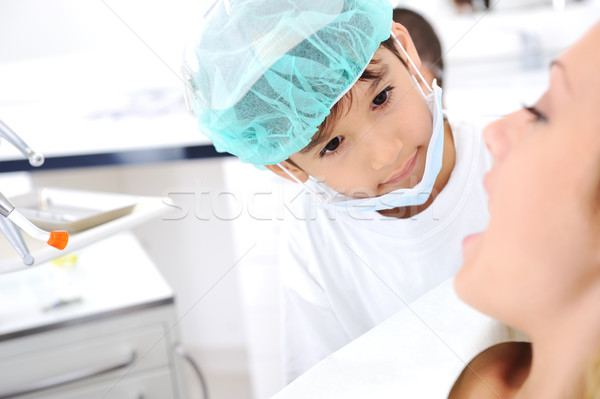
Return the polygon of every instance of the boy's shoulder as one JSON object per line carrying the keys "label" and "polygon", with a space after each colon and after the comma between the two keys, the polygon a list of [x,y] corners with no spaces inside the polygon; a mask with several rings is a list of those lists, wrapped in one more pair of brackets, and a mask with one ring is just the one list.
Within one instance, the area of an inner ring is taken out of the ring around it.
{"label": "boy's shoulder", "polygon": [[492,166],[492,158],[486,145],[483,136],[484,128],[496,119],[492,117],[472,116],[467,117],[463,115],[450,113],[447,117],[452,131],[457,157],[477,158],[481,157],[482,162],[480,166],[487,170]]}
{"label": "boy's shoulder", "polygon": [[461,114],[451,113],[447,113],[446,116],[453,133],[454,138],[459,140],[463,138],[470,140],[478,140],[481,136],[486,125],[493,122],[494,118],[466,116]]}

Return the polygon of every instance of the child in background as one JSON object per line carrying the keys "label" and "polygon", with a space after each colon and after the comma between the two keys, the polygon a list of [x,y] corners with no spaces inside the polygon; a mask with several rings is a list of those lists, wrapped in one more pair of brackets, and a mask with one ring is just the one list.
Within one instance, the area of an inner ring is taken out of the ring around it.
{"label": "child in background", "polygon": [[410,9],[397,7],[393,11],[393,20],[398,23],[404,26],[410,34],[413,43],[421,61],[421,65],[420,70],[426,81],[431,82],[436,79],[439,86],[443,89],[443,76],[444,66],[441,43],[435,31],[429,22],[420,14]]}
{"label": "child in background", "polygon": [[[421,62],[407,29],[392,20],[392,8],[387,0],[231,0],[217,2],[206,18],[202,33],[195,45],[196,65],[190,66],[189,79],[200,130],[211,138],[218,151],[227,151],[248,162],[303,185],[312,194],[301,198],[300,213],[288,216],[280,245],[283,294],[285,372],[289,382],[326,356],[406,306],[455,274],[461,263],[461,240],[469,233],[483,229],[488,219],[486,196],[479,182],[490,165],[478,128],[467,123],[444,119],[441,107],[441,90],[434,81],[431,86],[419,73]],[[490,345],[505,328],[488,319],[484,325],[470,325],[465,337],[490,333]],[[457,319],[457,331],[467,323]]]}

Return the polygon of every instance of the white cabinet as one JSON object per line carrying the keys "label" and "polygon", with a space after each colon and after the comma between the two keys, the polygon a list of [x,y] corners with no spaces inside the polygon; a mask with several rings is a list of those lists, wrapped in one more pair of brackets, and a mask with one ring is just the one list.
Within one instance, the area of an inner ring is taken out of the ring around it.
{"label": "white cabinet", "polygon": [[[85,258],[84,251],[95,260],[85,265],[80,282],[81,296],[77,302],[48,310],[35,301],[28,301],[24,294],[22,303],[6,296],[11,293],[18,296],[19,290],[14,290],[14,285],[19,284],[33,291],[40,288],[45,279],[40,276],[49,265],[42,265],[38,271],[33,270],[0,276],[0,398],[89,399],[181,399],[185,398],[180,370],[181,358],[175,353],[178,337],[177,319],[174,304],[174,296],[132,235],[123,235],[82,250],[82,262]],[[110,257],[117,247],[126,248],[129,255],[120,257],[109,264],[99,259],[105,254]],[[11,305],[22,308],[11,311],[7,307]]]}
{"label": "white cabinet", "polygon": [[142,376],[128,378],[113,388],[107,393],[106,384],[99,383],[87,388],[77,389],[72,389],[68,391],[59,392],[53,395],[42,396],[46,399],[88,399],[92,398],[123,399],[168,399],[175,398],[171,385],[170,376],[167,371],[160,371],[156,372],[147,373]]}

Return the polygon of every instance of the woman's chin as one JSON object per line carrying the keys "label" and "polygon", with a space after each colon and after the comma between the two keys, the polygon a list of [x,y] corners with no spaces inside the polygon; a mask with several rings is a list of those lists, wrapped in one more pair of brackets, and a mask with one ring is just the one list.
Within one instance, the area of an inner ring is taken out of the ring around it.
{"label": "woman's chin", "polygon": [[471,302],[469,300],[472,296],[472,290],[477,289],[478,283],[477,285],[476,271],[478,267],[477,260],[480,249],[483,236],[483,232],[472,234],[464,238],[462,245],[463,249],[463,263],[456,275],[454,284],[457,295],[464,301],[468,303]]}

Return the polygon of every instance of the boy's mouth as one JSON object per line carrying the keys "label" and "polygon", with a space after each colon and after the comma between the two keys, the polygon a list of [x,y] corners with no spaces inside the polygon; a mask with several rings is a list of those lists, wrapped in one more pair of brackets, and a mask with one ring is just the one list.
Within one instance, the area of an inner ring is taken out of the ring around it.
{"label": "boy's mouth", "polygon": [[400,182],[410,175],[414,169],[414,168],[417,163],[418,153],[418,148],[410,159],[409,158],[400,170],[396,172],[387,180],[383,183],[381,183],[382,185],[395,184]]}

